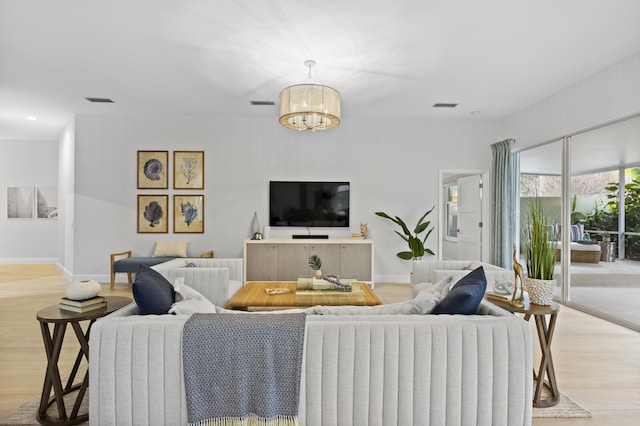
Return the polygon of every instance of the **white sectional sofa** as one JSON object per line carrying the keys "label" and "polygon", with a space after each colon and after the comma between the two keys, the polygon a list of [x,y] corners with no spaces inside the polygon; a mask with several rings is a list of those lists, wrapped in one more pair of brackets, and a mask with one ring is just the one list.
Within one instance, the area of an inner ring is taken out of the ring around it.
{"label": "white sectional sofa", "polygon": [[[299,425],[474,425],[530,425],[532,409],[532,363],[530,327],[526,322],[484,300],[472,315],[307,315],[299,405]],[[90,335],[90,425],[183,425],[188,424],[182,362],[182,328],[189,317],[185,315],[139,315],[139,308],[133,304],[95,322]],[[206,295],[209,279],[187,284]],[[250,312],[237,315],[258,315]]]}
{"label": "white sectional sofa", "polygon": [[457,280],[479,266],[483,267],[487,281],[487,290],[493,290],[496,285],[513,285],[514,281],[514,272],[485,262],[465,260],[450,260],[446,261],[413,261],[410,281],[413,297],[427,284],[438,282],[445,276],[451,275]]}
{"label": "white sectional sofa", "polygon": [[198,287],[205,296],[217,306],[225,306],[231,298],[243,285],[243,263],[242,258],[177,258],[151,267],[161,273],[168,281],[173,283],[177,277],[184,277],[186,282]]}

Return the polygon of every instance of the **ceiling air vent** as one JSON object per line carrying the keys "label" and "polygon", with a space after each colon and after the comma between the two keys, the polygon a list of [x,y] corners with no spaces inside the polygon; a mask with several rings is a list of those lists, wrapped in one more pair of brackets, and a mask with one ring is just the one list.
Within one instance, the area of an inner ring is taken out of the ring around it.
{"label": "ceiling air vent", "polygon": [[271,106],[275,105],[275,102],[273,101],[250,101],[251,105],[256,106]]}
{"label": "ceiling air vent", "polygon": [[114,101],[108,98],[89,97],[86,97],[84,98],[90,102],[97,103],[114,103]]}
{"label": "ceiling air vent", "polygon": [[459,104],[455,103],[435,103],[433,106],[433,108],[454,108]]}

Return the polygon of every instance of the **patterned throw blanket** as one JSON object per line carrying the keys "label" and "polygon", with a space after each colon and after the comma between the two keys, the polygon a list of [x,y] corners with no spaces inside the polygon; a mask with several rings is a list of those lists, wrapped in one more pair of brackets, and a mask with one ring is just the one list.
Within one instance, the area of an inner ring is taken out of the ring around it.
{"label": "patterned throw blanket", "polygon": [[255,425],[268,426],[297,424],[300,380],[306,314],[194,314],[185,324],[183,334],[183,364],[189,424],[201,426],[208,425]]}

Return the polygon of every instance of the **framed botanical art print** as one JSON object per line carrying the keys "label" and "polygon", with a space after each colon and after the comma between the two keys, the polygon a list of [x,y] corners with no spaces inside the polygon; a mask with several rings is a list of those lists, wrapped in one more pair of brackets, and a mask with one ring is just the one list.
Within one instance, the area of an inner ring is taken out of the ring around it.
{"label": "framed botanical art print", "polygon": [[173,233],[204,233],[204,195],[173,195],[174,224]]}
{"label": "framed botanical art print", "polygon": [[168,222],[169,218],[168,203],[168,195],[138,195],[138,206],[137,233],[168,233]]}
{"label": "framed botanical art print", "polygon": [[138,151],[137,156],[137,189],[168,189],[168,151]]}
{"label": "framed botanical art print", "polygon": [[174,179],[174,189],[204,189],[204,151],[174,151]]}

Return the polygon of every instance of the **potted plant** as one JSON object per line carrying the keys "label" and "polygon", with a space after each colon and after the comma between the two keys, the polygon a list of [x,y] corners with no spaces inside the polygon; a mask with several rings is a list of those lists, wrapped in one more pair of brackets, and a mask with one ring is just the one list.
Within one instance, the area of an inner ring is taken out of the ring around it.
{"label": "potted plant", "polygon": [[[419,260],[427,253],[434,256],[434,251],[424,246],[434,227],[429,228],[431,221],[425,221],[426,217],[432,212],[435,207],[435,204],[431,209],[424,214],[419,220],[412,233],[409,229],[404,221],[398,216],[392,217],[383,212],[375,212],[376,215],[390,220],[401,227],[403,233],[395,231],[409,246],[409,251],[398,252],[396,256],[404,260]],[[421,239],[420,234],[426,231],[426,235]]]}
{"label": "potted plant", "polygon": [[322,262],[319,256],[315,254],[312,254],[308,259],[308,264],[311,269],[315,271],[314,276],[317,279],[322,279],[323,276],[321,270]]}
{"label": "potted plant", "polygon": [[527,276],[525,280],[525,287],[529,295],[531,303],[542,305],[550,305],[557,280],[553,279],[554,273],[556,245],[556,238],[551,229],[552,222],[543,207],[539,199],[535,198],[530,207],[527,218],[527,224],[523,232],[523,249],[527,271]]}

